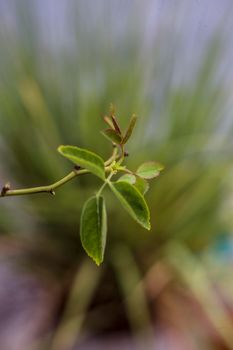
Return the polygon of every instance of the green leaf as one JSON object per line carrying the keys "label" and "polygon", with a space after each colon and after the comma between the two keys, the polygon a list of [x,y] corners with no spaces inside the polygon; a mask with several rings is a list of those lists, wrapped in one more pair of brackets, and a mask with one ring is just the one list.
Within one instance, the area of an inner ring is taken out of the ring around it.
{"label": "green leaf", "polygon": [[122,175],[118,180],[119,183],[119,181],[123,181],[127,182],[131,184],[135,184],[136,180],[136,179],[135,175],[131,174],[126,174]]}
{"label": "green leaf", "polygon": [[58,152],[70,160],[77,165],[78,165],[88,170],[92,173],[99,177],[103,180],[105,179],[105,175],[104,162],[102,158],[94,153],[85,149],[79,148],[75,146],[66,146],[62,145],[58,147]]}
{"label": "green leaf", "polygon": [[149,188],[149,184],[148,183],[145,179],[138,177],[137,176],[136,181],[134,185],[134,187],[136,187],[143,196],[146,192],[147,192]]}
{"label": "green leaf", "polygon": [[137,177],[133,174],[125,174],[122,176],[117,180],[118,182],[123,181],[131,184],[143,195],[147,192],[149,188],[149,184],[148,183],[145,179],[138,177]]}
{"label": "green leaf", "polygon": [[88,199],[84,205],[81,216],[80,233],[82,246],[90,257],[94,260],[97,265],[100,265],[103,261],[105,248],[106,244],[107,226],[107,221],[105,204],[103,196],[94,196]]}
{"label": "green leaf", "polygon": [[140,225],[149,230],[150,230],[150,215],[148,207],[144,198],[138,190],[132,185],[127,182],[123,181],[119,181],[117,182],[109,182],[109,185],[113,192],[119,200],[123,206],[128,212]]}
{"label": "green leaf", "polygon": [[124,137],[123,136],[122,144],[128,143],[127,142],[129,139],[132,133],[136,123],[137,118],[134,114],[131,119],[127,130]]}
{"label": "green leaf", "polygon": [[136,172],[137,175],[145,179],[151,179],[156,177],[161,173],[159,172],[165,168],[160,164],[161,163],[150,161],[152,162],[147,162],[140,165]]}
{"label": "green leaf", "polygon": [[111,129],[107,129],[102,131],[102,134],[106,137],[111,141],[118,144],[121,144],[122,138],[115,130]]}

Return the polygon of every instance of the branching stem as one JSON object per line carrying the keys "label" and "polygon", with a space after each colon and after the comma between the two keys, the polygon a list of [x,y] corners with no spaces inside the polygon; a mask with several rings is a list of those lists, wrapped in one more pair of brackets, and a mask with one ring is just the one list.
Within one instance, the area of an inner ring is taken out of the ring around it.
{"label": "branching stem", "polygon": [[71,180],[76,176],[88,173],[88,171],[84,169],[80,169],[82,170],[74,170],[58,181],[52,184],[44,186],[35,187],[23,189],[11,190],[3,191],[0,195],[0,197],[13,196],[22,195],[26,195],[40,193],[48,193],[55,194],[54,190],[63,185]]}
{"label": "branching stem", "polygon": [[114,174],[114,171],[111,171],[109,175],[99,190],[96,194],[96,195],[98,198],[101,194],[106,185],[108,184],[111,178]]}
{"label": "branching stem", "polygon": [[[5,185],[0,193],[0,197],[16,196],[23,195],[27,195],[41,193],[49,193],[53,195],[55,195],[55,189],[59,188],[60,187],[74,178],[78,176],[90,173],[88,170],[84,169],[79,169],[81,170],[74,170],[69,173],[64,177],[58,181],[54,183],[49,185],[36,187],[21,189],[12,190],[10,189],[8,183],[6,189]],[[114,148],[112,156],[105,162],[105,170],[106,172],[111,171],[111,164],[116,160],[118,155],[117,154],[118,152],[117,148]]]}
{"label": "branching stem", "polygon": [[113,152],[111,157],[105,162],[105,166],[107,166],[111,164],[113,162],[118,158],[118,150],[116,146],[114,146]]}

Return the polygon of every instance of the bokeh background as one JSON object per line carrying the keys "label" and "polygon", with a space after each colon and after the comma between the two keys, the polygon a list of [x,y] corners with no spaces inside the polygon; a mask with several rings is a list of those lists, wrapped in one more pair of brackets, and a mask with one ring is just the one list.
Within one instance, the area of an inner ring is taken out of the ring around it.
{"label": "bokeh background", "polygon": [[102,350],[107,349],[204,350],[233,349],[233,178],[232,174],[233,146],[232,138],[233,124],[233,4],[231,0],[123,0],[0,0],[0,182],[2,187],[9,180],[13,189],[53,183],[70,170],[70,164],[55,151],[59,144],[72,144],[99,152],[105,159],[111,152],[111,147],[99,132],[104,127],[102,117],[108,111],[110,103],[115,104],[120,122],[125,127],[133,112],[139,116],[138,124],[128,147],[130,155],[126,163],[134,170],[143,160],[157,160],[165,165],[165,171],[153,182],[147,195],[152,217],[152,232],[146,232],[135,224],[110,193],[106,191],[109,227],[105,263],[98,269],[81,248],[78,229],[82,204],[100,183],[91,176],[82,177],[60,188],[55,197],[44,194],[30,196],[0,199],[0,348],[6,350]]}

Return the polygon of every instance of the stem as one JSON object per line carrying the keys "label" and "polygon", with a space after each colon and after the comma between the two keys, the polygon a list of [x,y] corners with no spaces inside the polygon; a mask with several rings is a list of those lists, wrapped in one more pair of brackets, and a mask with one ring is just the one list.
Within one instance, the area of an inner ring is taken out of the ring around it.
{"label": "stem", "polygon": [[[26,195],[40,193],[49,193],[53,195],[55,195],[55,194],[54,190],[58,188],[71,180],[77,176],[90,173],[88,170],[84,169],[79,169],[81,170],[74,170],[69,173],[64,177],[58,181],[52,184],[44,186],[35,187],[23,189],[11,190],[10,189],[8,184],[3,187],[1,192],[0,193],[0,198],[2,197],[13,196]],[[114,162],[117,157],[118,152],[117,148],[114,148],[112,156],[105,162],[105,171],[107,171],[111,170],[111,163]],[[109,175],[108,180],[110,177]]]}
{"label": "stem", "polygon": [[118,151],[117,147],[114,147],[112,155],[105,163],[105,166],[107,166],[111,164],[111,163],[117,159]]}
{"label": "stem", "polygon": [[0,197],[13,196],[22,195],[26,195],[40,193],[48,193],[55,194],[54,190],[59,187],[63,185],[71,180],[75,177],[79,175],[90,173],[87,170],[83,169],[81,170],[75,171],[75,170],[70,172],[70,173],[58,181],[52,184],[45,186],[34,187],[30,188],[14,190],[8,190],[5,192],[1,191],[3,192],[0,195]]}
{"label": "stem", "polygon": [[120,155],[119,160],[117,162],[118,165],[120,166],[124,160],[124,145],[122,145],[120,146],[121,156]]}
{"label": "stem", "polygon": [[134,175],[136,174],[134,173],[128,169],[121,166],[119,166],[118,168],[117,166],[117,171],[123,172],[127,174]]}
{"label": "stem", "polygon": [[96,195],[98,197],[100,196],[102,192],[105,187],[109,182],[111,178],[114,174],[114,171],[111,171],[111,172],[107,178],[104,182],[102,186],[100,188]]}

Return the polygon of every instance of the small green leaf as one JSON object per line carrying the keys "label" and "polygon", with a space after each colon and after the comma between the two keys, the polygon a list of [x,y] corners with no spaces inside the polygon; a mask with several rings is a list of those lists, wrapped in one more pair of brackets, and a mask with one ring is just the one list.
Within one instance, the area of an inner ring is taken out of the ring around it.
{"label": "small green leaf", "polygon": [[138,190],[132,185],[127,182],[123,181],[119,181],[117,182],[109,182],[109,185],[113,192],[119,200],[123,206],[128,212],[140,225],[149,230],[150,230],[150,215],[148,207],[144,198]]}
{"label": "small green leaf", "polygon": [[148,183],[145,179],[138,177],[137,176],[136,181],[134,185],[134,187],[136,187],[143,196],[146,192],[147,192],[149,188],[149,184]]}
{"label": "small green leaf", "polygon": [[138,177],[137,177],[133,174],[124,174],[124,175],[120,177],[117,181],[123,181],[131,184],[143,195],[147,192],[149,188],[149,184],[148,183],[145,179]]}
{"label": "small green leaf", "polygon": [[105,204],[103,196],[94,196],[88,199],[84,205],[81,216],[80,233],[82,246],[90,257],[94,260],[97,265],[100,265],[103,261],[105,248],[106,244],[107,226],[107,221]]}
{"label": "small green leaf", "polygon": [[137,118],[136,115],[133,115],[131,118],[129,125],[124,137],[123,136],[122,144],[128,143],[127,142],[129,139],[132,133],[136,123]]}
{"label": "small green leaf", "polygon": [[145,179],[151,179],[157,177],[164,168],[160,163],[151,161],[152,162],[147,162],[140,165],[136,172],[137,175]]}
{"label": "small green leaf", "polygon": [[122,139],[120,135],[114,130],[112,129],[105,129],[107,130],[103,130],[102,133],[105,137],[111,141],[118,144],[121,144]]}
{"label": "small green leaf", "polygon": [[129,183],[131,184],[135,184],[136,180],[136,177],[132,174],[125,174],[121,176],[118,180],[118,182],[120,181],[124,181]]}
{"label": "small green leaf", "polygon": [[70,160],[77,165],[78,165],[88,170],[92,173],[99,177],[103,180],[105,179],[105,175],[104,162],[102,158],[94,153],[85,149],[79,148],[75,146],[66,146],[62,145],[58,147],[58,152]]}

